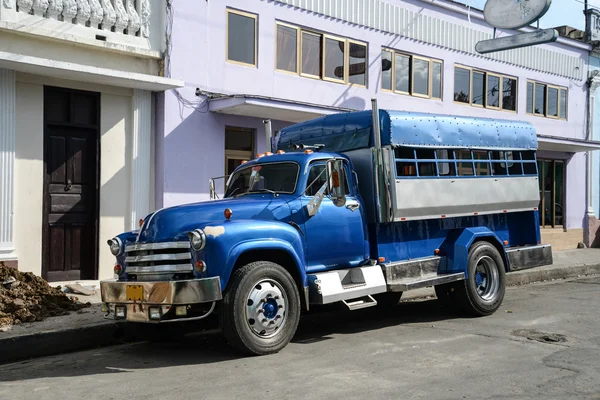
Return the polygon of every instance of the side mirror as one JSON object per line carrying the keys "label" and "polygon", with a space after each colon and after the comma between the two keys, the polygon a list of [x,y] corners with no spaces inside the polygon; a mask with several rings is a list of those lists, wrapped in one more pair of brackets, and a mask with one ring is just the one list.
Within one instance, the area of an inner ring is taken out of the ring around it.
{"label": "side mirror", "polygon": [[327,179],[329,195],[334,205],[338,207],[344,206],[346,202],[344,183],[346,180],[343,160],[336,159],[334,160],[328,160],[327,165]]}

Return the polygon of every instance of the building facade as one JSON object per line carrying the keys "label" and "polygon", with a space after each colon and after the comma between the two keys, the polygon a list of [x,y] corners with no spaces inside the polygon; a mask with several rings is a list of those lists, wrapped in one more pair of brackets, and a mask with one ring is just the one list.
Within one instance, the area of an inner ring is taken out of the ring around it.
{"label": "building facade", "polygon": [[[540,213],[544,242],[553,244],[555,249],[572,248],[582,241],[586,217],[586,151],[590,150],[587,134],[587,86],[589,45],[562,36],[555,43],[501,52],[482,56],[473,50],[477,41],[491,38],[494,31],[484,22],[482,12],[449,1],[351,0],[284,0],[278,1],[228,0],[217,2],[182,2],[169,5],[174,17],[167,28],[172,44],[167,55],[168,73],[186,80],[186,87],[159,95],[162,115],[157,126],[156,151],[156,202],[160,207],[208,199],[208,178],[228,175],[240,162],[266,150],[262,119],[271,119],[275,131],[288,124],[340,111],[369,109],[371,97],[378,98],[379,108],[529,121],[536,127],[539,141]],[[517,33],[498,31],[500,36]]]}
{"label": "building facade", "polygon": [[154,189],[153,154],[155,93],[182,86],[183,81],[161,77],[162,53],[165,48],[165,10],[161,0],[93,0],[87,1],[1,0],[0,10],[0,260],[6,265],[33,272],[51,281],[113,277],[113,259],[105,242],[116,233],[131,229],[154,207]]}

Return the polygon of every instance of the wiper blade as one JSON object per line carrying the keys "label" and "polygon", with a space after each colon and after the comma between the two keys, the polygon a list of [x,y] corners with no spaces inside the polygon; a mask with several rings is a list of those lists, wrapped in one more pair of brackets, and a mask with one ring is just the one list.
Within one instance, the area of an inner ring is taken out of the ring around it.
{"label": "wiper blade", "polygon": [[258,189],[245,192],[247,193],[251,193],[266,192],[271,193],[276,197],[280,196],[279,195],[278,193],[274,191],[269,189],[264,188],[262,189]]}

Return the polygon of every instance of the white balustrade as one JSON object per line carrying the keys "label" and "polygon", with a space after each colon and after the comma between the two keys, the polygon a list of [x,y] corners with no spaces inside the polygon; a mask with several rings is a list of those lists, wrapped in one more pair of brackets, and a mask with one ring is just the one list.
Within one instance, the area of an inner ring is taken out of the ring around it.
{"label": "white balustrade", "polygon": [[135,36],[148,38],[150,31],[150,19],[151,13],[150,0],[16,0],[16,6],[19,13],[63,22],[88,27],[92,29],[97,29]]}

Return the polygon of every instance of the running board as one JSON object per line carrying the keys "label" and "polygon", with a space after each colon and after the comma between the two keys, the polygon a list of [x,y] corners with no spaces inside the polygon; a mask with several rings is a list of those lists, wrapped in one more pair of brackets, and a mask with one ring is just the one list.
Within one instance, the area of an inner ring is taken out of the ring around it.
{"label": "running board", "polygon": [[311,274],[307,276],[309,282],[310,298],[310,304],[328,304],[348,300],[350,304],[354,300],[375,294],[382,293],[387,291],[386,281],[382,269],[378,264],[371,266],[364,266],[341,270],[329,271]]}
{"label": "running board", "polygon": [[370,295],[368,295],[363,297],[349,300],[341,300],[347,306],[349,310],[355,310],[369,307],[376,306],[378,302]]}
{"label": "running board", "polygon": [[402,292],[427,287],[434,286],[457,281],[464,280],[465,276],[464,272],[460,272],[460,273],[435,275],[425,276],[418,279],[410,278],[406,278],[387,283],[388,290],[394,292]]}

